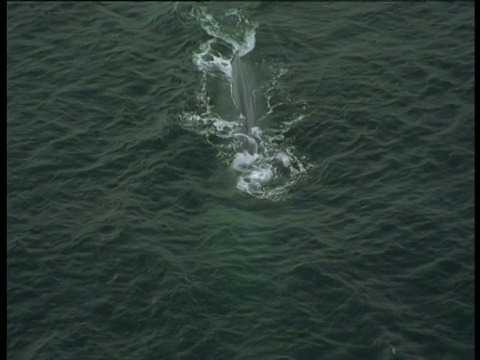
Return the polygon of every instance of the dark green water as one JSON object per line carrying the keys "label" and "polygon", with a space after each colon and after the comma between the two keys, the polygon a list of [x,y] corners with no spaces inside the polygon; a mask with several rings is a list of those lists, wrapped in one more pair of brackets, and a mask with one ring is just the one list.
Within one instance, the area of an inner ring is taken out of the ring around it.
{"label": "dark green water", "polygon": [[[12,2],[7,4],[7,357],[15,359],[474,359],[474,3],[160,3]],[[256,112],[261,151],[249,158],[230,91],[229,62],[235,52],[240,53],[255,81]]]}

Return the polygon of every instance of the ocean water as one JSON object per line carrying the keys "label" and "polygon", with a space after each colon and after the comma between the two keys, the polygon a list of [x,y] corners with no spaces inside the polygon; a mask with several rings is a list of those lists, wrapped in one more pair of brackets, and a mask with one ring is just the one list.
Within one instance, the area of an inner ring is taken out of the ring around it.
{"label": "ocean water", "polygon": [[[474,3],[444,2],[367,3],[263,2],[8,2],[7,11],[7,359],[299,359],[474,359]],[[254,85],[257,152],[248,152],[242,119],[232,100],[232,56],[239,54]]]}

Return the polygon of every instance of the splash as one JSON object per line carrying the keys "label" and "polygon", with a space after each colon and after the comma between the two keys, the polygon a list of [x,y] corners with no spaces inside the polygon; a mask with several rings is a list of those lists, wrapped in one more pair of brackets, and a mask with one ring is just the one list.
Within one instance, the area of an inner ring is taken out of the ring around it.
{"label": "splash", "polygon": [[[201,74],[201,84],[197,95],[198,105],[197,110],[182,114],[181,120],[184,126],[206,137],[207,141],[217,148],[219,158],[230,166],[232,170],[238,173],[236,188],[240,191],[260,199],[279,200],[285,197],[289,190],[305,176],[310,165],[295,155],[295,149],[285,139],[284,134],[288,129],[288,121],[277,129],[261,128],[261,119],[255,119],[255,127],[252,122],[246,133],[241,116],[235,110],[234,83],[232,65],[233,55],[243,56],[254,50],[257,24],[250,22],[239,9],[230,9],[214,16],[208,13],[204,7],[193,7],[191,14],[210,37],[193,53],[192,60]],[[281,68],[271,68],[271,80],[254,90],[264,94],[268,110],[265,116],[271,116],[279,104],[274,104],[273,95],[287,69]],[[301,115],[289,120],[291,123],[301,121]],[[229,105],[222,107],[221,95]],[[224,94],[230,92],[228,99]],[[212,93],[212,88],[218,91]]]}

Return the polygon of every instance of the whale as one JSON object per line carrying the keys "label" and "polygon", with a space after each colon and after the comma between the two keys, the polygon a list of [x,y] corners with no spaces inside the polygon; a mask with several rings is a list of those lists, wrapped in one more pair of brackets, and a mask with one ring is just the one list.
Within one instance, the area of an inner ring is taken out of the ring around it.
{"label": "whale", "polygon": [[251,131],[255,123],[255,103],[253,91],[253,77],[238,54],[235,54],[231,62],[232,72],[232,98],[235,105],[238,110],[244,118],[244,124],[247,135],[252,135]]}

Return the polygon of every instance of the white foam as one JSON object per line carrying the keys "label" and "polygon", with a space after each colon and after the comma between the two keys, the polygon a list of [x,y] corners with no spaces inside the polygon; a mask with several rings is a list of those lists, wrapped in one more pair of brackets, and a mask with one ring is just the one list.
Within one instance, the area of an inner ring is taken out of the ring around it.
{"label": "white foam", "polygon": [[231,136],[232,132],[238,125],[234,123],[220,119],[215,119],[213,124],[217,132],[221,134],[225,133]]}
{"label": "white foam", "polygon": [[232,168],[236,170],[241,172],[245,172],[249,171],[249,168],[260,158],[260,154],[251,154],[245,150],[245,151],[238,153],[235,154],[235,157],[232,163]]}
{"label": "white foam", "polygon": [[265,183],[269,181],[273,178],[273,172],[271,169],[263,168],[261,169],[254,170],[250,173],[249,178],[253,181],[251,182]]}
{"label": "white foam", "polygon": [[258,24],[250,22],[246,17],[244,17],[238,9],[227,9],[223,16],[219,16],[218,20],[211,15],[207,13],[204,7],[199,6],[192,8],[192,14],[199,22],[207,34],[228,44],[232,47],[235,53],[238,53],[243,56],[252,51],[255,47],[255,31],[258,26]]}
{"label": "white foam", "polygon": [[260,168],[255,170],[254,170],[249,173],[239,177],[237,181],[237,189],[238,189],[251,195],[262,195],[262,186],[270,181],[273,177],[273,173],[271,169],[265,168]]}
{"label": "white foam", "polygon": [[252,135],[260,138],[262,134],[262,133],[261,129],[257,126],[253,127],[252,127],[251,131]]}
{"label": "white foam", "polygon": [[216,39],[211,39],[205,43],[200,45],[200,49],[193,54],[193,61],[199,70],[205,73],[212,71],[218,70],[230,79],[232,77],[232,73],[230,60],[227,58],[223,58],[221,54],[215,54],[212,50],[212,44]]}
{"label": "white foam", "polygon": [[[280,124],[279,130],[267,129],[261,130],[258,126],[251,129],[251,135],[244,134],[242,118],[235,121],[227,121],[214,113],[207,90],[210,77],[221,75],[232,84],[232,73],[231,62],[233,54],[246,55],[255,48],[256,24],[251,23],[236,9],[230,9],[215,18],[202,7],[193,7],[192,13],[202,27],[212,38],[201,44],[193,56],[193,62],[202,74],[199,92],[197,113],[186,113],[182,118],[186,126],[196,132],[206,136],[207,141],[218,149],[220,158],[231,166],[231,170],[238,173],[236,188],[254,197],[278,200],[303,176],[310,165],[305,164],[294,155],[294,149],[285,143],[284,134],[292,124],[302,121],[302,116],[295,117],[292,122]],[[281,77],[287,73],[286,69],[280,66],[271,69],[271,80],[262,91],[267,99],[268,117],[279,104],[271,105],[272,93],[288,102],[288,94],[284,94],[277,85]],[[216,50],[224,48],[224,44],[232,51],[226,54]]]}
{"label": "white foam", "polygon": [[234,44],[234,46],[237,45],[235,49],[238,52],[239,56],[243,56],[251,52],[255,48],[256,40],[255,34],[255,29],[253,29],[245,33],[243,44]]}
{"label": "white foam", "polygon": [[286,154],[282,152],[280,152],[276,154],[275,159],[277,159],[284,167],[288,167],[290,163],[290,157]]}

